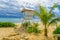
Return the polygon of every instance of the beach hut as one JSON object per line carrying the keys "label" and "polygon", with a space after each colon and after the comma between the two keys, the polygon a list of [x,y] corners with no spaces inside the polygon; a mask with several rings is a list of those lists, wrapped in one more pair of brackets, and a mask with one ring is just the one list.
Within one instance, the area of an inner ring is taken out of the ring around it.
{"label": "beach hut", "polygon": [[33,20],[33,18],[34,10],[29,8],[22,8],[21,11],[22,12],[24,16],[23,21],[29,21]]}

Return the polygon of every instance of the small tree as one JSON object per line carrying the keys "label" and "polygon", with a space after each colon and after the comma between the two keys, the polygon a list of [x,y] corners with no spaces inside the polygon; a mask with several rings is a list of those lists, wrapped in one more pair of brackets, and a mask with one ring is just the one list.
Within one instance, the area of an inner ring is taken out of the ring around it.
{"label": "small tree", "polygon": [[56,9],[57,5],[55,3],[51,8],[51,10],[49,11],[44,7],[40,5],[39,6],[39,11],[40,12],[34,11],[34,15],[38,16],[38,17],[41,21],[43,24],[45,28],[44,30],[45,34],[44,34],[47,39],[48,37],[47,32],[47,28],[52,24],[57,22],[58,20],[59,22],[59,18],[55,16],[57,15],[53,14],[53,12],[52,12],[55,7]]}

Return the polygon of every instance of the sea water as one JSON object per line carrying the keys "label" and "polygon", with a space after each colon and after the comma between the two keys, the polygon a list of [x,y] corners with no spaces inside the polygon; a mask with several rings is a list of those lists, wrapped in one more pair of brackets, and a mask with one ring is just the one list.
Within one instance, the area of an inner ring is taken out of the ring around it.
{"label": "sea water", "polygon": [[17,23],[21,21],[20,18],[0,18],[0,22],[12,22]]}
{"label": "sea water", "polygon": [[[20,18],[0,18],[0,22],[8,22],[19,23],[23,22],[24,19]],[[30,21],[39,22],[39,20],[38,19],[34,19]]]}

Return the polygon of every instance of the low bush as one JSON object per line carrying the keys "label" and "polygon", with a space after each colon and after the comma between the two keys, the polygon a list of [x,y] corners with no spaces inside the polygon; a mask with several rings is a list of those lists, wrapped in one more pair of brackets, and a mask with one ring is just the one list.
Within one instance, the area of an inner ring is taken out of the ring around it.
{"label": "low bush", "polygon": [[33,23],[34,28],[35,27],[38,27],[39,24],[37,23]]}
{"label": "low bush", "polygon": [[39,30],[35,27],[28,27],[27,30],[28,33],[40,33],[41,30]]}
{"label": "low bush", "polygon": [[28,28],[26,27],[30,26],[30,22],[26,22],[22,23],[22,25],[24,28]]}
{"label": "low bush", "polygon": [[57,27],[53,32],[55,34],[60,34],[60,25],[58,26]]}
{"label": "low bush", "polygon": [[0,22],[0,27],[15,27],[15,24],[10,22]]}
{"label": "low bush", "polygon": [[22,23],[23,28],[25,28],[26,32],[31,33],[40,33],[41,30],[38,30],[37,26],[38,28],[38,23],[34,23],[32,24],[29,22],[26,22]]}

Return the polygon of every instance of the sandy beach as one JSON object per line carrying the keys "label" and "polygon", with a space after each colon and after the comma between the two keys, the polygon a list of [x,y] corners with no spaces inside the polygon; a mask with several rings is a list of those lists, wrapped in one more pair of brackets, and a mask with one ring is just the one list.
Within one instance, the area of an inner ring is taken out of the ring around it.
{"label": "sandy beach", "polygon": [[[0,28],[0,40],[3,38],[9,36],[7,35],[15,34],[15,32],[14,28]],[[39,29],[42,30],[42,34],[41,32],[39,35],[27,34],[28,35],[29,35],[30,40],[43,40],[44,36],[44,34],[43,29],[44,29],[43,25],[39,23],[40,25],[39,24]],[[56,28],[56,26],[50,26],[48,29],[48,35],[50,39],[51,40],[53,40],[53,32]],[[15,27],[20,27],[21,26],[20,23],[14,23],[18,26]]]}

